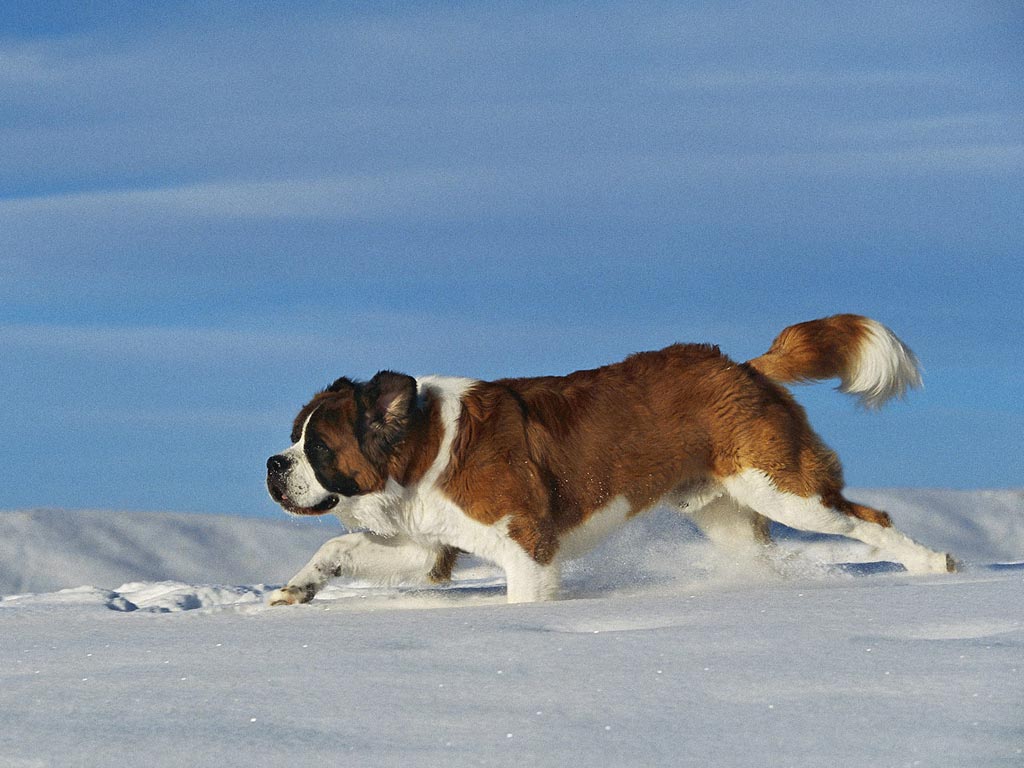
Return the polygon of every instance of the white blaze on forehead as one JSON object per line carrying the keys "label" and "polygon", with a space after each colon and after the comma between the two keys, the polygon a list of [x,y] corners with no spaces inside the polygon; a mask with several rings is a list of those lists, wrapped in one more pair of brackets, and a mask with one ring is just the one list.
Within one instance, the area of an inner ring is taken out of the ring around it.
{"label": "white blaze on forehead", "polygon": [[293,447],[297,447],[304,448],[304,444],[307,428],[315,412],[319,409],[320,405],[313,408],[303,424],[299,439]]}

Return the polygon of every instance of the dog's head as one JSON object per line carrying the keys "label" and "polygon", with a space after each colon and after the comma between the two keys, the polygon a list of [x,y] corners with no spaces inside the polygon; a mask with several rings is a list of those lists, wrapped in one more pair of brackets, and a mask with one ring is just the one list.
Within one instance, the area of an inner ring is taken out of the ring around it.
{"label": "dog's head", "polygon": [[339,379],[302,408],[294,422],[291,438],[293,444],[287,450],[268,458],[267,486],[271,497],[290,513],[302,515],[316,515],[331,511],[353,498],[384,490],[388,477],[387,468],[390,457],[407,433],[417,401],[417,387],[415,378],[383,370],[366,383],[354,382],[346,378]]}

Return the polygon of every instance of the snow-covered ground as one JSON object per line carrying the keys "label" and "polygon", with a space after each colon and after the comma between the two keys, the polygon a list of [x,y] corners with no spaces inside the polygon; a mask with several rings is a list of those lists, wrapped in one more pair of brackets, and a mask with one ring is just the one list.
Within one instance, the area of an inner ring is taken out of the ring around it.
{"label": "snow-covered ground", "polygon": [[870,562],[870,552],[857,543],[780,532],[779,552],[767,562],[735,562],[717,553],[679,517],[661,510],[637,522],[567,571],[565,599],[549,604],[506,606],[500,574],[484,564],[468,562],[450,588],[394,590],[336,583],[307,606],[268,609],[263,601],[268,590],[286,580],[337,527],[328,523],[176,514],[42,511],[0,513],[0,766],[517,766],[1024,766],[1024,492],[860,491],[853,497],[890,510],[900,528],[933,548],[951,550],[965,565],[956,575],[916,577]]}

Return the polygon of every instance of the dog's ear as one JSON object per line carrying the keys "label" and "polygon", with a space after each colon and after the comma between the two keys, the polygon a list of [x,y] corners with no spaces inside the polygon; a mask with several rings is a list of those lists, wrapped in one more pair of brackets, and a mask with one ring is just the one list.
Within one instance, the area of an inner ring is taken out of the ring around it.
{"label": "dog's ear", "polygon": [[324,390],[326,392],[335,393],[353,390],[355,386],[353,382],[348,377],[340,377]]}
{"label": "dog's ear", "polygon": [[363,411],[363,427],[361,440],[364,451],[368,458],[381,464],[385,463],[390,452],[406,435],[412,413],[416,405],[417,387],[415,379],[409,376],[389,371],[381,371],[362,387],[360,399]]}

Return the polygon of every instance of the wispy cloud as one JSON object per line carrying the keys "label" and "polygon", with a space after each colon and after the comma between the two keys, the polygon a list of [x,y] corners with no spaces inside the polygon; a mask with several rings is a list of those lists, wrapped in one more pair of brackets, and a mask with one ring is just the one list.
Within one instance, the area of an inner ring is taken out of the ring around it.
{"label": "wispy cloud", "polygon": [[0,84],[8,86],[27,86],[36,87],[52,85],[61,81],[63,74],[58,63],[37,46],[18,45],[13,47],[0,48]]}
{"label": "wispy cloud", "polygon": [[0,217],[47,216],[74,216],[143,215],[155,218],[325,218],[376,219],[392,215],[447,218],[477,211],[495,189],[492,175],[484,169],[453,171],[412,171],[383,175],[259,181],[227,181],[167,187],[105,190],[0,200]]}
{"label": "wispy cloud", "polygon": [[204,328],[181,328],[150,326],[129,327],[123,326],[21,324],[0,326],[0,349],[22,349],[94,359],[181,361],[187,359],[221,359],[240,355],[257,356],[273,345],[299,344],[317,341],[313,338],[297,339],[291,333],[275,338],[274,334]]}
{"label": "wispy cloud", "polygon": [[0,199],[0,222],[8,221],[10,229],[27,219],[41,218],[67,223],[67,219],[172,220],[236,219],[289,219],[455,221],[483,216],[503,217],[560,205],[580,204],[589,199],[642,199],[646,195],[665,195],[664,187],[652,189],[646,185],[673,181],[680,191],[698,181],[705,193],[748,176],[822,174],[886,177],[895,175],[1018,174],[1024,167],[1024,142],[927,144],[891,149],[828,148],[802,152],[702,153],[670,153],[657,156],[630,155],[582,155],[571,163],[413,170],[378,175],[256,181],[239,180],[154,188],[121,189]]}
{"label": "wispy cloud", "polygon": [[871,120],[860,120],[834,126],[833,133],[837,140],[867,142],[892,146],[904,146],[911,142],[924,146],[945,145],[1016,144],[1024,134],[1024,112],[967,112],[959,113],[939,112],[935,114],[898,118],[878,118]]}
{"label": "wispy cloud", "polygon": [[60,410],[61,419],[67,423],[94,428],[102,424],[108,428],[161,429],[186,429],[190,430],[223,429],[237,431],[285,431],[293,414],[290,408],[283,407],[277,410],[219,408],[206,406],[148,407],[136,404],[117,407],[99,407],[77,403],[72,407]]}
{"label": "wispy cloud", "polygon": [[653,76],[647,80],[647,84],[676,90],[721,91],[743,90],[752,91],[822,91],[878,89],[941,88],[958,87],[962,81],[961,75],[952,72],[908,70],[812,70],[772,68],[753,68],[749,69],[719,69],[686,71]]}
{"label": "wispy cloud", "polygon": [[[488,168],[497,169],[499,186],[516,179],[510,168],[536,178],[545,165],[567,156],[652,151],[677,154],[686,147],[747,143],[774,152],[780,140],[758,127],[789,117],[788,139],[801,138],[803,120],[819,125],[818,138],[843,127],[852,106],[883,113],[897,98],[942,101],[951,91],[973,92],[992,72],[956,69],[934,56],[910,55],[902,67],[882,61],[874,67],[808,65],[829,57],[782,57],[741,45],[760,31],[743,26],[758,15],[667,6],[626,9],[622,3],[581,11],[535,4],[518,10],[464,7],[448,12],[410,6],[400,13],[337,13],[318,20],[304,14],[283,14],[270,25],[255,11],[195,29],[184,24],[112,41],[99,35],[0,45],[0,76],[16,120],[0,132],[0,191],[8,178],[14,192],[95,188],[96,176],[104,177],[108,204],[123,203],[116,189],[143,189],[130,204],[212,215],[377,215],[383,205],[424,209],[431,193],[451,198],[456,211],[489,192],[488,180],[474,181]],[[844,10],[793,10],[770,23],[773,39],[824,46],[854,34],[895,38],[921,35],[913,17],[923,9],[914,3],[900,8],[898,29],[885,29]],[[947,18],[970,15],[943,9],[928,13],[927,34],[953,34],[958,27]],[[751,93],[767,96],[756,108],[756,126],[749,125]],[[105,200],[79,198],[77,205],[103,205]],[[689,103],[711,94],[714,103]],[[836,91],[842,99],[821,99]]]}
{"label": "wispy cloud", "polygon": [[[748,174],[758,169],[771,173],[844,175],[849,176],[886,177],[911,175],[948,177],[963,174],[978,174],[1015,175],[1024,169],[1024,142],[1019,143],[935,146],[924,146],[887,150],[856,150],[782,153],[741,157],[736,159],[737,168]],[[729,162],[720,159],[724,167]]]}
{"label": "wispy cloud", "polygon": [[[659,317],[634,321],[620,328],[604,328],[598,334],[571,318],[531,321],[525,317],[498,321],[437,311],[429,313],[399,312],[380,313],[364,312],[332,319],[333,332],[313,329],[301,315],[276,317],[274,327],[234,328],[52,324],[0,325],[0,347],[9,363],[25,355],[37,358],[55,356],[61,359],[130,370],[135,366],[178,366],[183,372],[197,365],[238,370],[262,366],[269,381],[280,375],[280,370],[300,371],[310,386],[327,384],[328,375],[367,376],[385,367],[401,368],[412,374],[441,373],[493,377],[531,373],[563,373],[574,367],[589,367],[606,363],[626,354],[679,341],[711,341],[725,345],[744,345],[750,332],[740,321],[724,322],[695,318],[683,323]],[[328,370],[323,382],[308,379],[317,370]],[[506,350],[509,356],[496,355],[496,350]]]}

